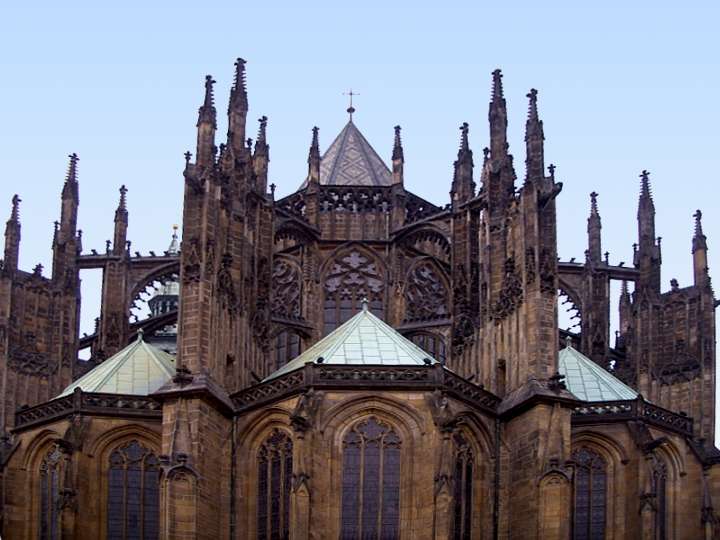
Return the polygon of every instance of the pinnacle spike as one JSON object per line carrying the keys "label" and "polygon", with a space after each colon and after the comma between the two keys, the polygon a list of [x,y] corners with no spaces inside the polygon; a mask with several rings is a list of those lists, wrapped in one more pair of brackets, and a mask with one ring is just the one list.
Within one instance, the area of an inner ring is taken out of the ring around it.
{"label": "pinnacle spike", "polygon": [[529,100],[528,121],[538,121],[537,96],[538,93],[536,89],[532,88],[526,96]]}
{"label": "pinnacle spike", "polygon": [[248,105],[247,97],[246,76],[245,67],[246,61],[238,57],[235,63],[235,69],[234,84],[231,90],[231,105],[239,105],[247,111],[247,103]]}
{"label": "pinnacle spike", "polygon": [[492,99],[493,102],[504,99],[504,94],[502,82],[502,71],[499,69],[495,69],[492,73],[493,78]]}
{"label": "pinnacle spike", "polygon": [[255,148],[257,152],[258,147],[264,147],[266,144],[266,136],[267,120],[268,120],[267,116],[263,115],[262,117],[258,119],[259,124],[258,133],[256,140]]}
{"label": "pinnacle spike", "polygon": [[11,212],[10,221],[15,223],[19,223],[19,204],[21,201],[20,197],[16,193],[12,199],[12,207]]}
{"label": "pinnacle spike", "polygon": [[402,145],[401,136],[401,126],[397,125],[394,128],[394,143],[392,156],[392,160],[400,160],[404,161],[404,153]]}
{"label": "pinnacle spike", "polygon": [[641,181],[641,197],[645,197],[652,200],[652,195],[651,191],[649,178],[650,172],[646,170],[643,170],[640,175]]}
{"label": "pinnacle spike", "polygon": [[460,127],[461,134],[461,138],[460,151],[464,152],[469,150],[469,139],[468,141],[469,124],[465,121]]}
{"label": "pinnacle spike", "polygon": [[704,236],[702,228],[702,214],[701,209],[700,211],[699,208],[693,216],[695,219],[695,237],[698,238],[702,236]]}
{"label": "pinnacle spike", "polygon": [[591,215],[599,215],[597,201],[598,193],[597,193],[593,191],[590,195],[591,201]]}
{"label": "pinnacle spike", "polygon": [[199,109],[198,125],[203,122],[210,123],[214,125],[216,124],[216,110],[214,104],[214,95],[213,86],[216,82],[211,75],[207,75],[205,79],[205,92],[203,104]]}
{"label": "pinnacle spike", "polygon": [[118,210],[126,210],[126,195],[128,190],[127,189],[125,185],[124,184],[119,188],[120,198],[118,208]]}
{"label": "pinnacle spike", "polygon": [[66,177],[66,182],[77,182],[77,163],[79,159],[76,153],[73,153],[68,156],[70,160],[69,162],[68,171]]}

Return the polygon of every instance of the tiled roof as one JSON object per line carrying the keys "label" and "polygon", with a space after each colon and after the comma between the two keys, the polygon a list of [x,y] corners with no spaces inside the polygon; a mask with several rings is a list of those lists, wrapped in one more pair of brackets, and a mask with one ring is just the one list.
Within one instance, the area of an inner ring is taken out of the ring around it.
{"label": "tiled roof", "polygon": [[565,376],[565,382],[568,390],[580,400],[592,402],[599,401],[630,400],[637,398],[638,393],[607,371],[568,344],[564,349],[559,352],[559,363],[558,367],[559,373]]}
{"label": "tiled roof", "polygon": [[[392,175],[390,170],[352,121],[350,120],[333,142],[322,157],[320,165],[320,185],[375,186],[388,186],[392,184]],[[300,187],[305,187],[305,183]]]}
{"label": "tiled roof", "polygon": [[78,387],[84,392],[108,393],[138,395],[149,395],[171,379],[175,373],[175,366],[174,357],[143,341],[141,332],[137,340],[106,360],[83,376],[69,385],[58,397],[69,395]]}
{"label": "tiled roof", "polygon": [[431,364],[439,363],[432,356],[403,336],[370,312],[365,303],[361,311],[345,323],[264,380],[269,380],[303,367],[308,362],[317,363],[318,358],[323,358],[322,364],[364,365],[402,365],[406,366],[425,365],[428,358]]}

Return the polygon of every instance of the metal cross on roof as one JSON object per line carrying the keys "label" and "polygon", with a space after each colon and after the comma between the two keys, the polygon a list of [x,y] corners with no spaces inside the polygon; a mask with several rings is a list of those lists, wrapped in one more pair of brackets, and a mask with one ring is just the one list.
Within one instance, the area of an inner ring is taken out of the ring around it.
{"label": "metal cross on roof", "polygon": [[347,92],[343,93],[343,95],[349,96],[349,106],[347,110],[350,116],[350,120],[352,121],[352,116],[355,111],[355,109],[353,106],[353,96],[361,95],[358,93],[353,92],[352,88]]}

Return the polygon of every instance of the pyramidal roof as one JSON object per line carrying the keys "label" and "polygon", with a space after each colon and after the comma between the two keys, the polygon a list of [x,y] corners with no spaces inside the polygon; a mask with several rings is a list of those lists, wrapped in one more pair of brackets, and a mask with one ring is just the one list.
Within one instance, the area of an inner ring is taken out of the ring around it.
{"label": "pyramidal roof", "polygon": [[433,364],[439,363],[432,356],[403,336],[369,311],[365,301],[362,310],[335,330],[265,379],[267,381],[301,368],[308,362],[319,363],[317,359],[322,358],[321,363],[339,365],[372,365],[409,366],[426,365],[426,358]]}
{"label": "pyramidal roof", "polygon": [[103,362],[80,378],[69,385],[58,397],[69,395],[78,387],[84,392],[122,394],[137,395],[150,395],[173,377],[175,373],[175,366],[174,357],[143,341],[142,332],[139,332],[137,340]]}
{"label": "pyramidal roof", "polygon": [[[390,170],[356,126],[351,118],[321,158],[320,167],[320,184],[327,185],[379,186],[388,186],[392,184],[392,175]],[[300,187],[305,187],[307,182]]]}
{"label": "pyramidal roof", "polygon": [[565,382],[569,391],[581,400],[590,402],[603,401],[630,400],[638,398],[638,393],[607,371],[572,347],[568,340],[566,347],[559,352],[559,362],[558,369],[559,373],[565,376]]}

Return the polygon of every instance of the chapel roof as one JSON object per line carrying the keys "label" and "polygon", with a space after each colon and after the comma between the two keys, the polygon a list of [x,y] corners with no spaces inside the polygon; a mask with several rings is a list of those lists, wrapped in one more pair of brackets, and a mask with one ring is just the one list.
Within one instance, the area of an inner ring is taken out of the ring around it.
{"label": "chapel roof", "polygon": [[[392,182],[392,175],[390,170],[351,119],[350,119],[323,155],[320,162],[320,184],[327,185],[366,186],[390,186]],[[306,180],[300,188],[304,188],[307,184]]]}
{"label": "chapel roof", "polygon": [[420,366],[439,363],[436,359],[370,312],[366,302],[363,302],[363,309],[338,328],[269,376],[265,380],[273,379],[301,368],[307,363],[318,363],[336,365],[375,365],[398,366]]}
{"label": "chapel roof", "polygon": [[76,388],[80,388],[84,392],[136,395],[149,395],[173,378],[175,372],[175,364],[174,357],[147,343],[143,339],[142,332],[139,331],[137,340],[118,352],[72,383],[57,397],[62,397],[73,393]]}
{"label": "chapel roof", "polygon": [[638,398],[638,393],[593,361],[574,349],[568,340],[566,347],[559,352],[558,359],[558,372],[565,376],[565,383],[569,391],[579,399],[587,402],[626,400],[632,400]]}

